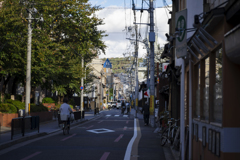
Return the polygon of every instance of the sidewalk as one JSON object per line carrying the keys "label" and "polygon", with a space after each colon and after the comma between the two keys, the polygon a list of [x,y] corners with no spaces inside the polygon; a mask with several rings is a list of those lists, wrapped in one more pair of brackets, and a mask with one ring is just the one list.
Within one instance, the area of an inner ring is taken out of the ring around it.
{"label": "sidewalk", "polygon": [[[180,156],[180,155],[179,151],[174,150],[170,144],[166,144],[165,146],[161,146],[160,143],[161,139],[161,133],[158,132],[158,128],[156,127],[154,128],[149,125],[150,126],[144,126],[143,118],[143,114],[141,113],[141,109],[143,109],[139,107],[138,109],[137,116],[139,120],[141,129],[142,135],[139,145],[139,153],[145,153],[143,155],[150,157],[152,158],[150,159],[157,159],[157,157],[152,156],[154,155],[160,157],[165,156],[165,159],[168,160],[179,160]],[[139,160],[146,158],[148,157],[142,157],[141,154],[139,154]],[[135,111],[133,108],[131,111],[131,114],[135,115]],[[152,147],[150,148],[145,148],[147,147],[142,144],[149,144],[147,145]],[[160,148],[161,147],[163,148],[163,154],[160,150],[156,150]],[[152,152],[156,152],[159,154],[157,155],[154,153]]]}
{"label": "sidewalk", "polygon": [[[53,120],[51,121],[44,122],[40,123],[39,132],[39,133],[36,131],[30,133],[26,133],[24,137],[19,134],[20,135],[15,135],[13,136],[13,140],[11,140],[11,128],[9,127],[1,127],[0,134],[0,150],[4,148],[9,147],[15,144],[31,139],[39,137],[53,133],[61,130],[61,125],[59,128],[58,121],[58,120],[53,118]],[[77,121],[73,121],[75,122],[71,123],[71,126],[74,126],[89,120],[96,118],[100,116],[100,114],[94,116],[94,112],[92,111],[88,112],[85,112],[85,118]]]}

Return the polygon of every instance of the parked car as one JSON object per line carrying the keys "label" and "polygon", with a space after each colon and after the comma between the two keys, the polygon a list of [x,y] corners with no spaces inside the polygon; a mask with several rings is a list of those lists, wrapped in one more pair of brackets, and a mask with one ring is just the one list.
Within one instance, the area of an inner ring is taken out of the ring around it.
{"label": "parked car", "polygon": [[112,101],[111,104],[112,108],[116,108],[116,104],[117,102],[116,101]]}

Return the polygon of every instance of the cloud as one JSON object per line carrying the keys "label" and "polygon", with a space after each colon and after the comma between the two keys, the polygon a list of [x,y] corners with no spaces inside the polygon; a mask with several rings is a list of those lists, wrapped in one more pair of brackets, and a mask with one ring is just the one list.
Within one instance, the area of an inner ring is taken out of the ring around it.
{"label": "cloud", "polygon": [[[135,36],[132,37],[128,34],[127,36],[125,31],[122,31],[126,28],[124,27],[134,26],[133,22],[134,18],[133,10],[129,9],[120,9],[116,7],[118,6],[109,6],[109,7],[97,12],[96,15],[100,18],[104,19],[104,25],[97,27],[101,30],[105,30],[109,36],[108,37],[104,37],[103,40],[108,47],[106,51],[106,55],[100,55],[100,58],[109,57],[123,57],[123,53],[129,52],[133,52],[134,50],[134,45],[131,45],[129,40],[126,40],[126,38],[135,38]],[[169,29],[169,25],[167,24],[168,20],[167,13],[170,19],[170,16],[167,11],[163,8],[156,8],[155,11],[154,17],[157,17],[154,19],[155,27],[155,31],[158,37],[157,41],[162,48],[166,41],[165,33],[167,33]],[[148,21],[149,17],[147,11],[144,11],[140,20],[140,12],[136,12],[137,14],[136,15],[137,23],[149,23]],[[140,28],[140,32],[142,39],[146,38],[146,34],[148,37],[149,31],[149,29],[147,32],[147,25],[142,24],[137,26]],[[139,44],[139,57],[141,57],[146,53],[146,49],[143,49],[143,45]],[[112,9],[115,7],[117,9]],[[128,47],[131,46],[130,48]]]}

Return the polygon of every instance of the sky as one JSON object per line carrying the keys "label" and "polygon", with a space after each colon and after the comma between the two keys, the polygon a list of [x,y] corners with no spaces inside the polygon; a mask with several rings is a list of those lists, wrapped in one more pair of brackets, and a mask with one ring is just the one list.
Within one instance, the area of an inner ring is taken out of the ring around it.
{"label": "sky", "polygon": [[[106,54],[101,53],[100,58],[124,57],[124,55],[130,55],[134,50],[134,45],[128,40],[125,38],[135,38],[135,36],[131,36],[130,32],[127,32],[126,28],[133,27],[134,17],[132,6],[132,0],[89,0],[89,4],[90,3],[104,8],[96,13],[97,17],[102,19],[105,24],[98,27],[99,30],[104,30],[108,36],[103,38],[104,43],[107,45]],[[166,1],[167,4],[171,6],[172,0],[154,0],[155,14],[154,12],[155,33],[158,37],[157,41],[161,48],[166,43],[167,43],[165,35],[169,29],[168,20],[171,16],[166,8],[162,7],[167,5],[162,1]],[[148,12],[144,10],[141,16],[140,11],[136,11],[136,19],[137,23],[148,23],[149,18],[148,17]],[[147,31],[147,25],[143,24],[138,26],[142,40],[147,36],[149,31]],[[146,50],[141,42],[139,45],[139,58],[144,57],[146,53]],[[133,0],[137,8],[141,8],[142,4],[142,0]],[[149,0],[145,0],[144,5],[143,3],[143,8],[149,8],[148,6]],[[168,8],[170,10],[172,9]]]}

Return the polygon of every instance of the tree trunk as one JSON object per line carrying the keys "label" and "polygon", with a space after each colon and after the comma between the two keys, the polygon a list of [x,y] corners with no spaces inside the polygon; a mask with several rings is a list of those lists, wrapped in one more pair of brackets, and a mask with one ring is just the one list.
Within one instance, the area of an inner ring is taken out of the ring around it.
{"label": "tree trunk", "polygon": [[58,96],[58,104],[60,104],[61,100],[61,96],[58,94],[57,98]]}
{"label": "tree trunk", "polygon": [[34,103],[35,97],[35,87],[32,86],[31,89],[30,99],[30,103]]}
{"label": "tree trunk", "polygon": [[17,87],[18,77],[16,75],[13,80],[12,91],[11,90],[11,95],[15,95],[16,97],[16,93]]}
{"label": "tree trunk", "polygon": [[61,96],[61,102],[59,103],[63,103],[64,96]]}
{"label": "tree trunk", "polygon": [[24,86],[24,91],[22,95],[22,102],[25,103],[26,90],[26,83]]}
{"label": "tree trunk", "polygon": [[7,76],[7,79],[3,78],[3,82],[4,82],[2,87],[1,96],[1,102],[4,102],[4,98],[6,89],[6,86],[9,81],[11,77],[12,76]]}

